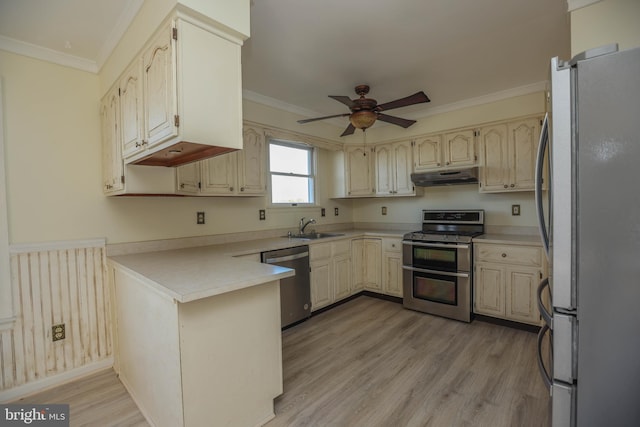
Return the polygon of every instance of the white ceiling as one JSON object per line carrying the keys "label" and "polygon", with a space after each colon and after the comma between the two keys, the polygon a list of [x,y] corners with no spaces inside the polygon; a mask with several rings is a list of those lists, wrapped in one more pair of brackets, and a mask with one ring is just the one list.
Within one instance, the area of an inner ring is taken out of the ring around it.
{"label": "white ceiling", "polygon": [[[500,97],[540,90],[546,81],[549,59],[554,56],[570,57],[569,14],[564,0],[251,0],[251,38],[246,41],[242,51],[244,92],[246,97],[310,116],[349,112],[345,106],[331,99],[326,95],[346,95],[356,99],[353,89],[358,83],[372,86],[369,96],[383,103],[424,90],[431,99],[431,103],[395,110],[392,114],[402,117],[415,118],[455,107],[461,102]],[[0,0],[0,48],[28,53],[40,50],[86,63],[84,69],[95,72],[99,69],[144,0]]]}

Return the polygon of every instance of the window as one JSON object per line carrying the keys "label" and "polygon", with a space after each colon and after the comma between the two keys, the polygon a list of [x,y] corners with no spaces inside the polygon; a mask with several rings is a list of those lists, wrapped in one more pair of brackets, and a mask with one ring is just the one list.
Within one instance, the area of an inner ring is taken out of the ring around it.
{"label": "window", "polygon": [[273,140],[269,144],[269,165],[271,204],[286,204],[291,205],[314,204],[314,148],[303,144]]}

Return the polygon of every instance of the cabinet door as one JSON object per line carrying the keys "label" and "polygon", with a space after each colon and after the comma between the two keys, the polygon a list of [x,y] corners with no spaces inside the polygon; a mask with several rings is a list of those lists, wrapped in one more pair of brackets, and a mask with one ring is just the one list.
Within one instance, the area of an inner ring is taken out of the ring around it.
{"label": "cabinet door", "polygon": [[364,289],[364,250],[364,239],[354,239],[351,243],[352,277],[352,293],[356,293]]}
{"label": "cabinet door", "polygon": [[176,168],[176,173],[177,193],[186,194],[195,194],[199,193],[201,174],[200,162],[193,162]]}
{"label": "cabinet door", "polygon": [[474,130],[466,130],[457,132],[451,133],[445,135],[444,152],[444,167],[454,167],[468,165],[472,165],[476,163]]}
{"label": "cabinet door", "polygon": [[433,135],[431,136],[423,137],[415,140],[414,145],[414,171],[422,171],[439,168],[442,166],[442,135]]}
{"label": "cabinet door", "polygon": [[480,175],[480,191],[486,192],[497,191],[503,191],[508,188],[510,173],[510,164],[508,150],[508,136],[507,127],[504,123],[480,129],[480,156],[481,160]]}
{"label": "cabinet door", "polygon": [[539,324],[540,320],[536,299],[536,294],[537,286],[542,276],[540,270],[532,268],[517,267],[519,268],[506,268],[506,317],[512,320],[534,324]]}
{"label": "cabinet door", "polygon": [[365,289],[380,292],[382,291],[382,282],[381,278],[382,274],[381,268],[382,260],[381,239],[364,239],[363,257],[364,261],[363,282]]}
{"label": "cabinet door", "polygon": [[201,163],[202,172],[201,192],[205,194],[234,195],[236,191],[236,174],[237,152],[217,156],[203,161]]}
{"label": "cabinet door", "polygon": [[383,292],[386,294],[401,297],[403,296],[402,283],[403,272],[402,267],[402,254],[398,252],[385,252],[383,266]]}
{"label": "cabinet door", "polygon": [[510,155],[512,164],[510,188],[517,190],[534,190],[535,182],[535,165],[540,133],[540,124],[539,119],[535,118],[509,124],[510,147],[512,151]]}
{"label": "cabinet door", "polygon": [[145,141],[149,148],[177,135],[178,130],[176,123],[177,110],[176,81],[174,41],[172,37],[173,31],[172,25],[167,25],[152,41],[143,56],[144,115]]}
{"label": "cabinet door", "polygon": [[334,282],[333,280],[334,290],[333,294],[334,296],[334,302],[348,297],[351,293],[351,259],[349,255],[345,256],[341,256],[333,258]]}
{"label": "cabinet door", "polygon": [[374,194],[372,174],[372,161],[371,150],[363,147],[350,147],[346,149],[346,159],[345,168],[347,191],[347,196],[364,196]]}
{"label": "cabinet door", "polygon": [[411,143],[407,141],[408,142],[395,143],[393,146],[394,172],[395,194],[415,194],[415,188],[410,177],[412,169],[412,148]]}
{"label": "cabinet door", "polygon": [[505,297],[504,293],[505,285],[505,273],[504,268],[491,264],[476,263],[475,287],[474,292],[474,310],[476,313],[502,317],[505,315]]}
{"label": "cabinet door", "polygon": [[120,117],[118,88],[114,87],[103,99],[101,106],[102,144],[103,192],[110,193],[121,190],[125,187],[123,181],[124,171],[121,150],[121,136],[119,128],[119,121]]}
{"label": "cabinet door", "polygon": [[120,110],[123,155],[125,158],[144,150],[143,140],[144,134],[143,116],[142,65],[140,60],[136,60],[125,72],[121,78],[119,87],[120,93]]}
{"label": "cabinet door", "polygon": [[395,162],[393,150],[391,143],[384,145],[377,146],[375,150],[376,180],[376,194],[381,195],[389,195],[393,194],[395,189],[394,180],[395,170],[394,166]]}
{"label": "cabinet door", "polygon": [[311,297],[312,311],[314,311],[328,305],[332,302],[331,289],[331,284],[333,277],[330,267],[331,263],[330,259],[325,261],[311,263],[311,271],[310,275],[311,281]]}
{"label": "cabinet door", "polygon": [[238,178],[239,194],[245,194],[256,195],[265,194],[266,190],[266,146],[264,133],[255,128],[245,127],[243,130],[243,149],[238,152]]}

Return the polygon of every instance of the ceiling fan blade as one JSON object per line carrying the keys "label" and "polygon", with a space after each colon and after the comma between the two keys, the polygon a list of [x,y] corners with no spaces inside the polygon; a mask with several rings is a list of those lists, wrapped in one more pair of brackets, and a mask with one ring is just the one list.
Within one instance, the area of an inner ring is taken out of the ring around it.
{"label": "ceiling fan blade", "polygon": [[350,123],[343,133],[339,136],[345,136],[350,135],[354,133],[356,128]]}
{"label": "ceiling fan blade", "polygon": [[400,126],[404,128],[407,128],[417,122],[414,120],[410,120],[384,114],[380,113],[378,113],[378,120],[386,122]]}
{"label": "ceiling fan blade", "polygon": [[376,109],[378,111],[384,111],[402,107],[416,104],[421,103],[430,102],[430,100],[424,92],[420,91],[410,96],[393,101],[378,105]]}
{"label": "ceiling fan blade", "polygon": [[352,100],[347,96],[337,96],[329,95],[329,97],[338,101],[346,105],[350,108],[352,108],[354,104]]}
{"label": "ceiling fan blade", "polygon": [[314,118],[308,119],[300,120],[296,121],[300,124],[303,124],[315,121],[327,119],[331,118],[348,116],[352,113],[342,113],[344,114],[339,114],[321,117]]}

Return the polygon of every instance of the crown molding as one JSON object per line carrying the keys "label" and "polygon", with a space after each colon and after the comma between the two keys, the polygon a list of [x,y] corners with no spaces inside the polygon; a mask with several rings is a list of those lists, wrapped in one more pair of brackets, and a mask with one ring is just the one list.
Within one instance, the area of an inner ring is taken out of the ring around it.
{"label": "crown molding", "polygon": [[568,12],[571,12],[577,9],[592,5],[593,4],[602,1],[600,0],[567,0],[567,6]]}
{"label": "crown molding", "polygon": [[127,7],[122,12],[112,30],[106,38],[98,52],[96,58],[97,69],[100,70],[107,60],[121,39],[142,6],[145,0],[133,0],[127,3]]}
{"label": "crown molding", "polygon": [[21,55],[34,58],[77,69],[93,73],[98,73],[98,67],[96,62],[83,58],[67,54],[51,49],[28,43],[0,35],[0,49]]}

